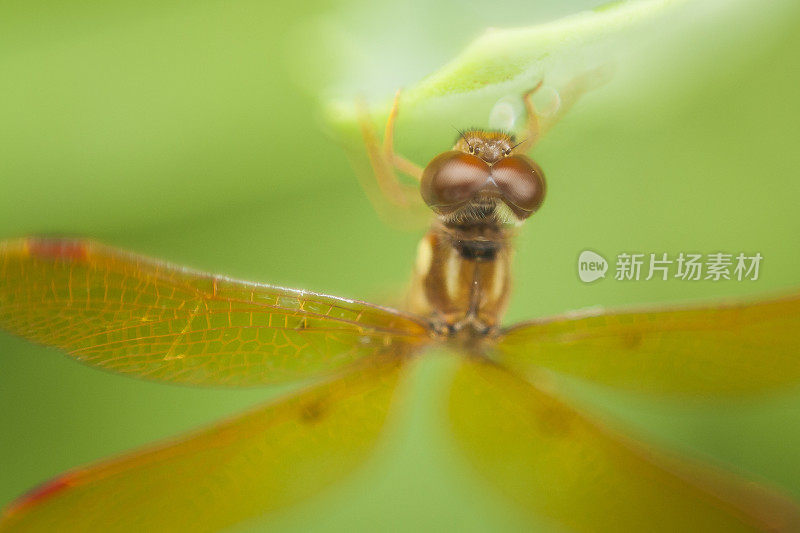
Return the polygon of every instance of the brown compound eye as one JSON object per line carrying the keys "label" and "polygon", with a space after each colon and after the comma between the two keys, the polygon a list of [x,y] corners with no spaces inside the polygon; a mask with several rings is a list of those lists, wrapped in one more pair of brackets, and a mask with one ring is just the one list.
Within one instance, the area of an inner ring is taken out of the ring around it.
{"label": "brown compound eye", "polygon": [[427,205],[437,212],[446,214],[453,211],[473,197],[486,183],[490,175],[490,166],[478,157],[458,151],[450,151],[441,154],[433,159],[424,170],[421,180],[421,194]]}
{"label": "brown compound eye", "polygon": [[494,164],[491,171],[492,178],[502,194],[507,204],[519,218],[527,218],[540,207],[545,197],[546,187],[543,171],[535,162],[525,156],[515,155],[503,159]]}

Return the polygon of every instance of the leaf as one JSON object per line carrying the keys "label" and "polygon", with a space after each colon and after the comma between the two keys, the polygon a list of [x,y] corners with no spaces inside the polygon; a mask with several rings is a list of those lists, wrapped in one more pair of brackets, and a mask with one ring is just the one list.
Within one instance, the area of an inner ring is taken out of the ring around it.
{"label": "leaf", "polygon": [[[682,4],[687,0],[644,0],[614,2],[590,11],[581,12],[558,20],[521,28],[496,29],[489,28],[458,55],[440,69],[404,91],[403,105],[407,108],[424,106],[437,99],[481,91],[482,94],[507,91],[510,85],[533,86],[535,81],[545,78],[553,90],[559,93],[568,86],[571,78],[591,70],[596,71],[595,84],[601,84],[609,72],[596,66],[609,62],[609,57],[593,58],[590,64],[582,67],[574,65],[570,76],[558,75],[551,86],[548,77],[556,71],[563,71],[564,63],[570,55],[582,49],[586,51],[589,45],[653,18],[669,8]],[[333,102],[328,109],[330,119],[335,123],[349,123],[355,119],[352,102]],[[375,109],[377,114],[387,115],[390,103],[388,99]]]}

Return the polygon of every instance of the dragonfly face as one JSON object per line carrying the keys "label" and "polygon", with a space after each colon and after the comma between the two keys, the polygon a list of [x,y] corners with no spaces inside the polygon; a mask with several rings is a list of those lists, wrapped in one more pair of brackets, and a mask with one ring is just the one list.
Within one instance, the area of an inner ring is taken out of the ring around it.
{"label": "dragonfly face", "polygon": [[433,159],[424,170],[421,181],[421,194],[426,203],[445,224],[465,226],[483,224],[506,226],[520,224],[541,206],[545,193],[545,182],[542,170],[536,163],[523,155],[511,155],[516,146],[512,136],[499,132],[470,131],[461,134],[453,150],[442,154]]}
{"label": "dragonfly face", "polygon": [[500,319],[509,297],[510,228],[539,208],[545,191],[542,170],[523,155],[541,131],[528,97],[527,139],[519,146],[502,134],[470,132],[423,170],[364,136],[378,179],[392,164],[420,180],[422,195],[438,216],[418,247],[406,312],[328,295],[230,279],[187,269],[87,241],[31,238],[0,242],[0,327],[31,340],[60,349],[85,364],[136,377],[191,385],[248,386],[315,378],[319,382],[301,392],[177,440],[69,472],[21,497],[4,511],[0,530],[161,531],[221,529],[306,498],[355,469],[380,439],[410,357],[442,341],[471,352],[467,358],[460,353],[448,396],[446,422],[456,442],[482,473],[529,512],[575,531],[679,531],[800,530],[800,512],[793,503],[773,492],[710,469],[677,461],[611,430],[575,405],[546,380],[548,373],[561,373],[628,391],[701,396],[764,391],[800,383],[800,296],[745,303],[555,317],[500,328]]}

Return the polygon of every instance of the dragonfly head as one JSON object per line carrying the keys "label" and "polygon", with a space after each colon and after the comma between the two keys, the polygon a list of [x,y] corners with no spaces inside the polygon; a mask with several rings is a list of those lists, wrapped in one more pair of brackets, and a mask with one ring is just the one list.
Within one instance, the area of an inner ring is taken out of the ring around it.
{"label": "dragonfly head", "polygon": [[545,182],[542,170],[534,161],[522,154],[513,153],[516,146],[513,137],[504,133],[475,130],[461,133],[452,150],[438,155],[425,167],[421,181],[421,194],[427,205],[446,223],[457,223],[462,224],[496,222],[505,225],[519,225],[539,208],[545,196]]}

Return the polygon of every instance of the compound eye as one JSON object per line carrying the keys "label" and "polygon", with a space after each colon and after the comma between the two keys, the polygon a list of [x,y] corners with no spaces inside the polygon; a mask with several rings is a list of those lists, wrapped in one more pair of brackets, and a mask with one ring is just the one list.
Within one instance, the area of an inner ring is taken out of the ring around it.
{"label": "compound eye", "polygon": [[484,186],[490,175],[490,167],[478,157],[458,151],[450,151],[441,154],[433,159],[424,170],[421,181],[421,193],[426,204],[438,213],[450,213],[469,200]]}
{"label": "compound eye", "polygon": [[540,167],[533,160],[521,155],[506,157],[498,162],[492,167],[492,177],[510,208],[521,218],[527,218],[540,207],[544,199],[546,188],[544,175]]}

